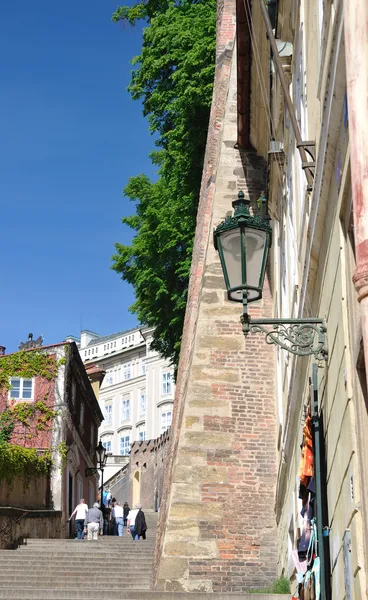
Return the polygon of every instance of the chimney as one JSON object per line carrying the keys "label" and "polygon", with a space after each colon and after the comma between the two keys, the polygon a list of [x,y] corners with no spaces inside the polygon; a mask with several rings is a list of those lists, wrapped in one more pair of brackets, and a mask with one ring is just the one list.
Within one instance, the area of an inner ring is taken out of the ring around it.
{"label": "chimney", "polygon": [[6,347],[0,345],[0,356],[1,356],[5,355]]}

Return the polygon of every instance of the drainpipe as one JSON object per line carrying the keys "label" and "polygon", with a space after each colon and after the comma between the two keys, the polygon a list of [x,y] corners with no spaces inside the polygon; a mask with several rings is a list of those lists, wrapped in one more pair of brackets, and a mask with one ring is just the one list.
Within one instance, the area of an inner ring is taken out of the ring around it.
{"label": "drainpipe", "polygon": [[356,259],[356,268],[353,279],[361,307],[362,331],[365,357],[366,373],[368,378],[368,155],[367,150],[368,132],[368,0],[354,0],[344,1],[344,25],[348,104],[350,149],[351,155],[351,169],[353,204]]}

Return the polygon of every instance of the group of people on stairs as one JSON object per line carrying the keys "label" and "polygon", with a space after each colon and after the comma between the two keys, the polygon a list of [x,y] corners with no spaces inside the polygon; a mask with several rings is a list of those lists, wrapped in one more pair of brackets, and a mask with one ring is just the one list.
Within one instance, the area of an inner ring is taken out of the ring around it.
{"label": "group of people on stairs", "polygon": [[77,531],[77,539],[82,541],[87,533],[87,540],[97,540],[99,536],[110,534],[123,536],[125,526],[127,532],[131,535],[133,540],[146,539],[146,534],[147,526],[144,513],[140,504],[136,504],[134,509],[130,509],[126,502],[122,507],[119,502],[113,499],[110,507],[100,506],[98,502],[94,503],[92,508],[89,508],[82,497],[78,504],[70,516],[69,521],[75,516]]}

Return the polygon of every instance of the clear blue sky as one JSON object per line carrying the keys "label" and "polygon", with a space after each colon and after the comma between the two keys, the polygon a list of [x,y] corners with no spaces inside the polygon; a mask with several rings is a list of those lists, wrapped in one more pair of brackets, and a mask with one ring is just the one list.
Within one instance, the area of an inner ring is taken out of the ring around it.
{"label": "clear blue sky", "polygon": [[1,234],[0,285],[0,345],[5,345],[8,352],[15,351],[28,334],[43,335],[45,344],[60,342],[69,334],[79,335],[80,327],[104,334],[135,326],[137,319],[127,310],[134,300],[132,289],[110,267],[115,242],[129,243],[132,233],[120,220],[122,216],[134,212],[134,204],[122,196],[121,191],[130,176],[143,172],[153,176],[153,169],[147,155],[154,145],[142,116],[140,103],[132,101],[126,89],[130,79],[130,59],[139,53],[141,45],[141,27],[131,28],[111,23],[111,16],[119,0],[66,0],[57,4],[44,0],[31,3],[25,0],[3,0],[0,4],[0,230]]}

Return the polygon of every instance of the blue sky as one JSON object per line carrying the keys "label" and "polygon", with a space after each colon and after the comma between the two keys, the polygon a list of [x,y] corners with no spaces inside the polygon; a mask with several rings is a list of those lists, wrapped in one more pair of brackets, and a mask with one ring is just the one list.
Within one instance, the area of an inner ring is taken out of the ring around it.
{"label": "blue sky", "polygon": [[118,3],[114,0],[66,0],[58,4],[45,0],[34,2],[4,0],[0,4],[0,131],[0,233],[2,257],[0,261],[0,344],[7,346],[7,352],[15,351],[28,334],[43,335],[45,345],[61,341],[69,334],[79,335],[80,327],[104,334],[136,326],[136,318],[127,310],[134,300],[132,289],[110,267],[115,242],[129,243],[132,233],[120,220],[122,216],[134,212],[134,204],[122,196],[121,191],[130,176],[143,172],[154,175],[148,155],[154,144],[142,115],[140,102],[132,101],[126,89],[130,79],[130,59],[139,53],[141,45],[141,27],[131,28],[112,23],[111,16]]}

